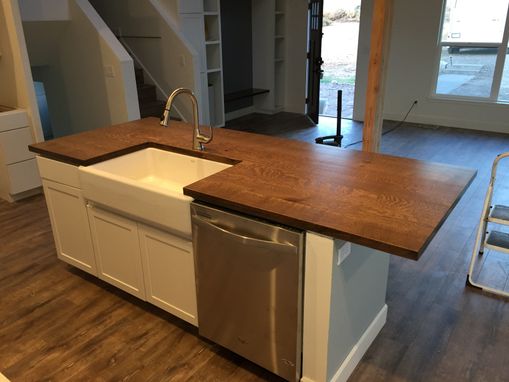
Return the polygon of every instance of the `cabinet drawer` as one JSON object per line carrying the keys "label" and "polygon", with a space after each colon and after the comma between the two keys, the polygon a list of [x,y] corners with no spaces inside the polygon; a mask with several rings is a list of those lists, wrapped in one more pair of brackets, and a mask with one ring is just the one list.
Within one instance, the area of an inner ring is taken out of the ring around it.
{"label": "cabinet drawer", "polygon": [[28,127],[7,131],[0,133],[0,153],[2,156],[5,164],[11,164],[27,160],[33,158],[35,155],[28,150],[28,145],[33,143],[32,135],[29,127]]}
{"label": "cabinet drawer", "polygon": [[7,171],[9,176],[10,184],[10,193],[13,195],[36,188],[41,186],[41,182],[36,163],[35,159],[31,159],[29,160],[13,164],[7,166]]}
{"label": "cabinet drawer", "polygon": [[14,110],[0,113],[0,132],[23,127],[28,126],[29,124],[28,116],[26,111],[21,109]]}
{"label": "cabinet drawer", "polygon": [[39,156],[36,156],[37,164],[39,169],[40,175],[43,179],[49,180],[68,185],[77,188],[81,188],[79,176],[78,167],[76,166],[53,160]]}

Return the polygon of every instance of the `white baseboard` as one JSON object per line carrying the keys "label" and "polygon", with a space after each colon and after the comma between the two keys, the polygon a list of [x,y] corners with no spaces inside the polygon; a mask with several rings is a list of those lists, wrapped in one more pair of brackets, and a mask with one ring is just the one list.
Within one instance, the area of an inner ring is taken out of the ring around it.
{"label": "white baseboard", "polygon": [[[442,126],[474,130],[504,133],[508,133],[509,131],[507,124],[505,122],[481,121],[458,119],[449,117],[423,114],[416,114],[412,115],[410,114],[406,121],[408,122],[420,124]],[[384,113],[384,119],[388,120],[399,121],[403,118],[401,114],[394,114]]]}
{"label": "white baseboard", "polygon": [[385,324],[387,316],[387,305],[385,304],[369,326],[356,344],[352,349],[331,380],[331,382],[346,382],[364,355]]}
{"label": "white baseboard", "polygon": [[[385,304],[358,341],[345,359],[329,382],[346,382],[372,343],[386,323],[388,306]],[[315,381],[307,377],[302,377],[300,382],[323,382],[321,381]]]}
{"label": "white baseboard", "polygon": [[233,111],[225,114],[225,120],[228,121],[239,118],[243,116],[251,114],[255,112],[255,109],[253,105],[249,107]]}

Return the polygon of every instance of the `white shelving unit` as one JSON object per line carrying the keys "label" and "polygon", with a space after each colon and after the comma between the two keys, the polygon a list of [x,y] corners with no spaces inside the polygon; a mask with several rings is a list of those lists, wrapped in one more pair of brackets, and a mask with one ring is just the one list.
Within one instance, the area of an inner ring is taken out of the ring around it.
{"label": "white shelving unit", "polygon": [[269,93],[258,96],[254,99],[255,109],[260,112],[269,113],[275,113],[284,110],[285,101],[284,97],[285,93],[286,43],[285,39],[286,35],[286,0],[258,0],[252,3],[253,43],[253,88],[269,89]]}
{"label": "white shelving unit", "polygon": [[179,9],[181,25],[181,29],[198,53],[200,57],[200,72],[201,94],[197,95],[200,103],[200,122],[206,124],[218,127],[224,126],[224,114],[222,60],[221,26],[220,13],[220,0],[180,0]]}
{"label": "white shelving unit", "polygon": [[275,111],[280,111],[284,109],[285,99],[284,101],[285,90],[285,69],[286,47],[285,35],[286,31],[285,0],[275,0],[275,35],[274,48],[275,52],[274,65],[274,107]]}
{"label": "white shelving unit", "polygon": [[203,7],[204,29],[207,79],[209,112],[209,119],[211,126],[220,127],[224,126],[225,121],[224,116],[224,89],[223,84],[222,61],[221,27],[220,10],[220,0],[203,0]]}

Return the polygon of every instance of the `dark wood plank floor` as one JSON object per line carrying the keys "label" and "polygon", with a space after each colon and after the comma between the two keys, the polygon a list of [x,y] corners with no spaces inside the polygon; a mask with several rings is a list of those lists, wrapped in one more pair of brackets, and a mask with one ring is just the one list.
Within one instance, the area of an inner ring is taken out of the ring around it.
{"label": "dark wood plank floor", "polygon": [[[0,371],[13,381],[79,381],[83,380],[126,381],[279,381],[273,375],[223,349],[200,338],[194,328],[148,304],[143,303],[57,260],[44,199],[40,196],[13,204],[0,202]],[[407,124],[383,137],[382,150],[387,153],[477,168],[479,175],[437,235],[419,262],[392,257],[387,298],[389,309],[388,322],[351,377],[351,381],[508,381],[509,374],[509,302],[465,288],[464,284],[476,226],[488,180],[491,163],[496,154],[509,150],[509,136],[445,128],[426,128],[416,125]],[[317,136],[331,134],[336,126],[329,121],[314,128],[302,117],[284,113],[275,117],[258,116],[244,118],[229,127],[312,141]],[[507,289],[509,265],[503,257],[487,255],[480,265],[481,276],[488,282]],[[509,166],[503,166],[499,193],[497,197],[503,200],[509,198]],[[345,122],[345,144],[351,143],[360,137],[360,125]]]}

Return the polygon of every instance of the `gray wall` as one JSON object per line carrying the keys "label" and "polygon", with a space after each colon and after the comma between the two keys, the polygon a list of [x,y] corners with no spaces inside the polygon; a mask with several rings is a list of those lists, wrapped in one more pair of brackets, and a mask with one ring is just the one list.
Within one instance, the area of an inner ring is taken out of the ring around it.
{"label": "gray wall", "polygon": [[[441,125],[489,131],[508,132],[509,108],[508,104],[457,100],[438,99],[432,95],[435,79],[435,71],[438,64],[437,57],[437,45],[443,0],[394,0],[393,13],[385,92],[384,117],[388,119],[399,120],[403,118],[414,100],[418,100],[418,104],[409,115],[407,121],[435,125]],[[369,51],[371,14],[374,0],[362,0],[362,7],[360,39],[357,76],[354,119],[363,119],[364,115],[365,88],[367,81],[367,64],[369,57]]]}
{"label": "gray wall", "polygon": [[[253,83],[252,35],[252,25],[251,0],[221,0],[221,24],[223,59],[224,92],[227,94],[251,88]],[[251,106],[253,103],[251,98],[241,100],[229,103],[225,107],[228,112]]]}

